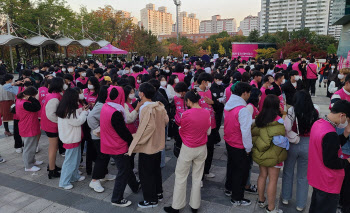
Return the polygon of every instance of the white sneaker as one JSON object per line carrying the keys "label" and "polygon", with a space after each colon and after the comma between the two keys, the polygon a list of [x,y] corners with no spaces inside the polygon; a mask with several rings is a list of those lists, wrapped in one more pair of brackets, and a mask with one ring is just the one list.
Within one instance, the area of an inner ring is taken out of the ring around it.
{"label": "white sneaker", "polygon": [[172,139],[169,137],[167,137],[167,141],[170,141]]}
{"label": "white sneaker", "polygon": [[302,212],[304,209],[305,208],[297,207],[296,206],[296,210],[300,212]]}
{"label": "white sneaker", "polygon": [[62,188],[65,188],[63,189],[69,190],[73,188],[73,185],[71,184]]}
{"label": "white sneaker", "polygon": [[6,161],[6,160],[0,157],[0,164],[3,163],[7,162]]}
{"label": "white sneaker", "polygon": [[36,148],[36,153],[38,153],[40,151],[39,146]]}
{"label": "white sneaker", "polygon": [[215,176],[215,174],[211,173],[207,174],[205,174],[205,177],[208,178],[214,178]]}
{"label": "white sneaker", "polygon": [[105,190],[104,189],[101,184],[99,180],[95,180],[97,181],[91,181],[89,185],[89,187],[93,189],[95,192],[101,193]]}
{"label": "white sneaker", "polygon": [[36,172],[40,170],[40,168],[35,166],[33,166],[33,167],[29,169],[25,168],[25,171],[32,172]]}
{"label": "white sneaker", "polygon": [[282,203],[285,205],[288,205],[289,203],[289,201],[285,199],[282,199]]}
{"label": "white sneaker", "polygon": [[39,165],[42,165],[43,163],[43,161],[37,161],[33,164],[37,166]]}
{"label": "white sneaker", "polygon": [[22,153],[23,149],[22,151],[22,148],[17,148],[16,147],[15,152],[19,154]]}
{"label": "white sneaker", "polygon": [[107,173],[103,179],[100,179],[100,181],[111,181],[116,179],[116,175],[108,174]]}
{"label": "white sneaker", "polygon": [[283,213],[283,210],[279,209],[275,209],[277,208],[273,209],[275,210],[269,211],[267,207],[265,208],[266,212],[267,213]]}
{"label": "white sneaker", "polygon": [[80,182],[84,180],[85,180],[85,176],[81,176],[78,180],[78,182]]}

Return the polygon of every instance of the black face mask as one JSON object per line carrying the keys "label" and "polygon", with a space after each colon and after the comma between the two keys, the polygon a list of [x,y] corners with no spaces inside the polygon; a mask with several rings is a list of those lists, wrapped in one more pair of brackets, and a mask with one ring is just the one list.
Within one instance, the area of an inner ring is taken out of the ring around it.
{"label": "black face mask", "polygon": [[24,81],[24,86],[27,87],[32,86],[32,82],[30,81],[26,81],[25,83]]}

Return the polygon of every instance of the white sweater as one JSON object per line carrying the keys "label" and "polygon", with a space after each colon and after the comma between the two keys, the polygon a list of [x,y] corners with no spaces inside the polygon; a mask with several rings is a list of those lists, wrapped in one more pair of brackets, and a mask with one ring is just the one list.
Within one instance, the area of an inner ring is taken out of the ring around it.
{"label": "white sweater", "polygon": [[68,144],[77,143],[81,141],[81,127],[87,119],[88,111],[82,111],[82,109],[77,109],[76,113],[76,117],[72,117],[74,116],[72,115],[68,118],[62,118],[58,117],[58,129],[59,137],[64,144]]}

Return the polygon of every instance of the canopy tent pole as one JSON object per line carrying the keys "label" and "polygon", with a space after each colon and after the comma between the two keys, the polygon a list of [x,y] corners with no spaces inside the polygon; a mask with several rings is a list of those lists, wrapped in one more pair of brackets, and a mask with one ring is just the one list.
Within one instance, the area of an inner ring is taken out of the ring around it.
{"label": "canopy tent pole", "polygon": [[[41,45],[39,46],[40,50],[40,61],[43,62],[43,57],[42,46]],[[40,26],[40,22],[38,18],[38,26],[39,32],[39,36],[41,36]]]}
{"label": "canopy tent pole", "polygon": [[[13,60],[12,47],[13,46],[9,45],[10,56],[11,66],[14,73],[14,64]],[[10,34],[10,22],[8,14],[7,16],[7,30],[9,36]]]}

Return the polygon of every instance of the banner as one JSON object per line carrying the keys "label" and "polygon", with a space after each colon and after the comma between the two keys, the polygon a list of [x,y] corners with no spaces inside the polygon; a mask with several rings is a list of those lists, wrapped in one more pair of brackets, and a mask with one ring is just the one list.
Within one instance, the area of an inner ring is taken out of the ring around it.
{"label": "banner", "polygon": [[350,60],[350,49],[348,52],[346,64],[346,68],[349,68]]}
{"label": "banner", "polygon": [[241,56],[242,60],[248,60],[250,56],[251,57],[256,57],[257,54],[255,50],[259,49],[258,48],[258,44],[257,43],[253,44],[245,43],[232,43],[232,59],[236,58],[239,56]]}

